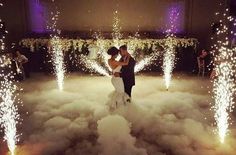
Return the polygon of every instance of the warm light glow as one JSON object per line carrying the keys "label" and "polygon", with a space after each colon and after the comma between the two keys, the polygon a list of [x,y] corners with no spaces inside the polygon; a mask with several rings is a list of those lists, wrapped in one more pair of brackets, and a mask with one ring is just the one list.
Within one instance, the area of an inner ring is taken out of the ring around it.
{"label": "warm light glow", "polygon": [[159,52],[156,52],[144,58],[135,65],[134,72],[137,73],[144,69],[148,66],[154,63],[154,59],[155,61],[159,56]]}
{"label": "warm light glow", "polygon": [[59,37],[58,36],[54,36],[51,38],[52,52],[51,50],[52,57],[52,61],[54,69],[54,72],[56,76],[57,80],[57,82],[59,90],[63,90],[64,78],[65,71],[64,62],[64,56],[63,54],[61,42]]}
{"label": "warm light glow", "polygon": [[[60,12],[58,11],[56,6],[56,10],[55,12],[51,12],[51,21],[48,22],[48,24],[47,28],[53,32],[51,33],[55,33],[49,36],[51,36],[50,42],[51,48],[52,60],[54,71],[55,76],[56,74],[57,82],[59,90],[63,90],[65,72],[64,61],[63,48],[61,40],[59,36],[61,30],[57,29],[57,24],[59,17]],[[53,0],[51,1],[54,2]]]}
{"label": "warm light glow", "polygon": [[176,55],[175,46],[176,46],[174,42],[175,42],[176,38],[175,33],[177,33],[177,24],[176,26],[178,19],[179,21],[179,11],[176,7],[172,7],[169,13],[169,19],[170,23],[167,24],[169,24],[166,31],[166,36],[165,47],[164,45],[165,52],[163,58],[163,68],[165,85],[167,90],[169,89],[170,84],[172,76],[172,73],[175,66],[175,59]]}
{"label": "warm light glow", "polygon": [[235,72],[236,66],[236,64],[235,49],[231,48],[229,42],[229,34],[230,30],[228,29],[228,25],[231,21],[235,23],[235,19],[226,15],[229,13],[227,8],[223,14],[217,13],[215,14],[220,17],[220,26],[217,30],[217,36],[215,37],[216,41],[216,42],[213,47],[214,62],[216,75],[215,79],[213,81],[213,92],[215,104],[213,105],[213,109],[215,113],[215,115],[214,115],[217,127],[217,130],[220,140],[221,143],[224,143],[226,135],[227,135],[229,126],[229,119],[230,121],[229,113],[233,111],[233,107],[235,94],[236,90],[235,79],[234,79],[236,71]]}
{"label": "warm light glow", "polygon": [[119,48],[120,44],[120,42],[119,42],[122,37],[122,35],[121,31],[122,27],[120,25],[120,20],[118,16],[118,11],[115,11],[113,14],[114,18],[113,16],[113,29],[112,36],[114,44],[115,47]]}
{"label": "warm light glow", "polygon": [[163,66],[164,78],[166,89],[168,90],[169,88],[172,76],[172,73],[175,66],[175,56],[176,52],[175,51],[175,47],[173,43],[174,37],[173,39],[173,35],[172,37],[168,37],[165,43],[166,47],[165,45],[165,51],[163,59]]}
{"label": "warm light glow", "polygon": [[99,49],[98,54],[102,59],[102,60],[106,67],[109,71],[113,71],[112,70],[109,65],[108,62],[108,60],[110,57],[107,53],[108,48],[107,50],[106,46],[106,42],[103,37],[100,31],[99,33],[95,33],[96,43],[96,44]]}
{"label": "warm light glow", "polygon": [[[11,62],[9,58],[6,54],[6,52],[4,55],[5,49],[5,41],[4,43],[5,38],[5,34],[1,32],[0,40],[0,50],[1,54],[0,59],[0,99],[0,124],[4,132],[4,140],[6,141],[11,155],[15,154],[16,145],[19,140],[17,133],[17,129],[16,127],[18,123],[19,119],[18,108],[16,105],[14,105],[16,97],[16,92],[15,92],[17,88],[15,84],[13,82],[13,78],[10,66],[11,66]],[[8,32],[4,30],[4,28],[2,23],[0,26],[0,31],[2,32],[5,31],[6,34]],[[3,6],[2,2],[1,4],[0,2],[0,6]]]}
{"label": "warm light glow", "polygon": [[106,69],[99,64],[98,63],[96,60],[91,60],[85,56],[81,55],[80,58],[81,63],[80,61],[80,63],[84,65],[86,68],[87,69],[91,72],[96,72],[102,75],[110,77],[108,76],[110,76]]}
{"label": "warm light glow", "polygon": [[2,101],[0,104],[0,110],[1,108],[0,115],[1,119],[0,121],[1,125],[4,130],[4,139],[7,143],[9,149],[11,153],[11,155],[14,155],[16,144],[17,143],[19,139],[18,138],[16,126],[18,123],[19,118],[18,109],[16,105],[14,105],[15,100],[15,96],[14,94],[16,90],[16,85],[14,85],[12,81],[7,78],[11,78],[8,76],[4,75],[4,77],[2,76],[0,77],[5,79],[2,81],[1,82],[0,96],[2,100]]}

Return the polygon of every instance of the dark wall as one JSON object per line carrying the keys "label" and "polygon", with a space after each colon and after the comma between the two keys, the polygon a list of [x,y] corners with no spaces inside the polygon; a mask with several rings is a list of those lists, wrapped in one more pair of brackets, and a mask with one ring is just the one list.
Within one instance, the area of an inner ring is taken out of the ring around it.
{"label": "dark wall", "polygon": [[[139,24],[139,29],[145,31],[158,31],[165,29],[166,13],[166,9],[173,3],[182,3],[184,15],[180,22],[180,27],[184,30],[184,34],[188,37],[195,37],[200,40],[200,48],[210,48],[211,43],[210,39],[212,31],[211,30],[211,23],[216,22],[215,13],[218,9],[218,0],[134,0],[62,0],[55,0],[61,12],[61,14],[58,26],[63,30],[68,31],[82,31],[91,29],[95,30],[99,29],[111,31],[112,29],[112,25],[113,11],[118,9],[123,29],[123,30],[136,31]],[[9,31],[8,40],[14,41],[23,37],[26,33],[30,33],[32,30],[32,20],[36,21],[43,20],[39,18],[40,14],[34,18],[30,13],[29,3],[35,0],[5,0],[4,8],[0,12],[1,16],[6,23],[7,30]],[[43,5],[41,13],[44,18],[49,13],[52,6],[51,0],[36,0]]]}
{"label": "dark wall", "polygon": [[3,3],[4,4],[2,8],[1,6],[0,13],[0,15],[2,19],[3,22],[5,22],[6,29],[8,32],[6,39],[7,44],[9,44],[11,42],[16,42],[21,38],[23,37],[27,30],[27,23],[26,17],[25,0],[4,0]]}
{"label": "dark wall", "polygon": [[210,49],[211,43],[212,30],[211,25],[212,23],[216,22],[216,18],[215,14],[219,9],[218,0],[189,0],[187,6],[188,4],[188,12],[187,17],[188,15],[187,25],[187,29],[188,35],[194,37],[198,38],[200,42],[199,47],[200,48],[205,48]]}

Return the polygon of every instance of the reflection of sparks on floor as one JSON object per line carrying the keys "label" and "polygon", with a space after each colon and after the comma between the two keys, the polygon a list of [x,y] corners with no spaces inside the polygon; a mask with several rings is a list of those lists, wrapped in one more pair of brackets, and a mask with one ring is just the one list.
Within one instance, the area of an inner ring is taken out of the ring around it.
{"label": "reflection of sparks on floor", "polygon": [[14,94],[16,90],[16,87],[10,79],[9,81],[10,76],[2,75],[1,74],[1,78],[3,78],[3,79],[0,84],[1,85],[0,94],[1,100],[2,100],[0,104],[0,121],[1,125],[4,130],[4,139],[7,143],[8,147],[10,151],[11,155],[13,155],[15,154],[16,144],[17,143],[19,139],[18,138],[16,126],[17,126],[19,118],[18,109],[16,105],[14,105],[15,100],[16,98]]}

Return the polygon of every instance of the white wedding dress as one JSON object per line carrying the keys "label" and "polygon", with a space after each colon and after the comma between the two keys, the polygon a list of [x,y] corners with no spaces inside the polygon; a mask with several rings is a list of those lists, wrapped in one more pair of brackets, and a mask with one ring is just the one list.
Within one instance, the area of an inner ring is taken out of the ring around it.
{"label": "white wedding dress", "polygon": [[117,66],[116,68],[112,70],[113,75],[111,79],[111,82],[114,87],[115,90],[109,95],[110,99],[110,101],[108,103],[110,107],[110,108],[115,109],[113,108],[118,108],[120,106],[125,105],[129,102],[126,101],[131,98],[125,93],[125,92],[123,80],[121,77],[116,77],[115,78],[114,73],[120,73],[121,71],[122,66]]}

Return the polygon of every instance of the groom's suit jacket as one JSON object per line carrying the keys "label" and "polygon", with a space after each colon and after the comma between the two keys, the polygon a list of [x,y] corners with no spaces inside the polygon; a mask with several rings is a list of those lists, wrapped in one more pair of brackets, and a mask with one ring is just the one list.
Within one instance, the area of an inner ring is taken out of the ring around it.
{"label": "groom's suit jacket", "polygon": [[[121,72],[121,76],[123,80],[125,85],[127,85],[131,86],[135,85],[135,78],[134,69],[136,62],[133,58],[134,57],[130,57],[128,65],[124,66],[122,66]],[[120,61],[123,61],[123,59],[122,57]]]}

